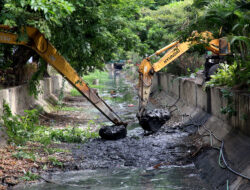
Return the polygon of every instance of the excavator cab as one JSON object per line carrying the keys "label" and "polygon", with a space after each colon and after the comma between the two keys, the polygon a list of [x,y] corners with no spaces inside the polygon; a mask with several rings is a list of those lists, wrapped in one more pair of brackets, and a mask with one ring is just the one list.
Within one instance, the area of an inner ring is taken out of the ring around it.
{"label": "excavator cab", "polygon": [[219,41],[219,54],[222,55],[227,55],[231,53],[230,45],[226,38],[220,38]]}
{"label": "excavator cab", "polygon": [[[225,63],[226,61],[226,55],[229,55],[231,52],[230,48],[230,44],[228,42],[226,38],[221,38],[217,40],[218,42],[218,53],[213,53],[213,52],[208,50],[206,53],[205,69],[204,70],[205,80],[207,81],[211,79],[211,75],[214,75],[220,66],[221,63]],[[215,48],[215,45],[214,46]]]}

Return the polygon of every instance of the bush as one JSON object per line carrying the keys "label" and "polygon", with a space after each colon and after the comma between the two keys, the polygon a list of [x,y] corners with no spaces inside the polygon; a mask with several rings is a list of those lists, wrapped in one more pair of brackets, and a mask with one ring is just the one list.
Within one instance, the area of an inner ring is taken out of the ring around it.
{"label": "bush", "polygon": [[5,102],[3,106],[4,110],[4,114],[2,118],[4,122],[4,126],[6,127],[7,134],[9,138],[9,142],[13,143],[17,145],[24,145],[27,141],[38,142],[44,145],[45,147],[55,141],[59,142],[78,143],[84,142],[90,138],[94,138],[98,137],[98,133],[94,131],[91,131],[91,125],[93,121],[91,120],[89,121],[87,129],[78,128],[74,127],[69,127],[62,129],[54,129],[44,126],[39,125],[39,111],[35,109],[31,110],[25,110],[24,116],[18,115],[13,115],[8,105]]}
{"label": "bush", "polygon": [[[226,86],[230,87],[239,88],[244,89],[242,88],[247,88],[250,93],[250,63],[248,62],[244,62],[240,60],[237,61],[233,61],[235,62],[231,65],[225,64],[221,64],[221,68],[219,68],[216,74],[211,76],[211,80],[206,83],[207,86]],[[240,67],[240,72],[238,72],[239,68],[237,67]]]}

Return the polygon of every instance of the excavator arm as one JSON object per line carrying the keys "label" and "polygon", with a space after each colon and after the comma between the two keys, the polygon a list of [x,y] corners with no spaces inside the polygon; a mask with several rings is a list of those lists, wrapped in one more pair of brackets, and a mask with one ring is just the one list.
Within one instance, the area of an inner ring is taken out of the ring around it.
{"label": "excavator arm", "polygon": [[[145,110],[147,105],[151,89],[154,73],[159,71],[166,66],[183,54],[194,45],[202,43],[207,43],[206,49],[213,52],[214,54],[221,55],[225,55],[230,53],[230,46],[228,42],[223,38],[217,39],[213,39],[212,33],[207,31],[200,33],[194,32],[192,37],[188,38],[186,42],[181,43],[178,41],[172,43],[157,51],[152,55],[144,59],[139,66],[138,73],[139,71],[139,107],[138,118],[140,118]],[[151,65],[150,58],[153,56],[159,55],[166,51],[167,51],[163,57],[158,61]]]}
{"label": "excavator arm", "polygon": [[53,67],[73,86],[90,102],[109,120],[116,125],[126,125],[116,113],[101,99],[95,91],[88,86],[71,66],[64,58],[63,56],[59,54],[57,50],[51,44],[38,29],[31,27],[24,27],[22,30],[23,33],[28,35],[28,41],[18,41],[18,34],[13,33],[13,29],[9,27],[4,25],[0,25],[0,43],[10,44],[17,45],[22,45],[30,48],[37,52],[40,56],[42,58]]}

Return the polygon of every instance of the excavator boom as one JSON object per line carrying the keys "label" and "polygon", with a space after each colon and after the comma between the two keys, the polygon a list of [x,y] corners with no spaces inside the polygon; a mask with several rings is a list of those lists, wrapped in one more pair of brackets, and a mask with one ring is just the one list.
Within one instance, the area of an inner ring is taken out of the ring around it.
{"label": "excavator boom", "polygon": [[18,41],[18,34],[13,33],[11,28],[7,27],[9,26],[0,25],[0,43],[4,43],[9,44],[26,46],[32,49],[37,52],[40,56],[42,58],[48,63],[52,66],[73,86],[90,102],[108,119],[116,125],[126,125],[116,113],[103,101],[93,89],[91,89],[64,58],[63,56],[58,53],[58,52],[47,39],[45,39],[44,35],[35,28],[31,27],[25,27],[21,30],[28,35],[28,41]]}
{"label": "excavator boom", "polygon": [[[186,42],[182,42],[176,41],[155,52],[154,54],[144,59],[139,66],[138,73],[139,71],[139,107],[138,118],[140,118],[145,110],[147,105],[151,89],[153,78],[154,73],[159,71],[166,66],[183,54],[195,44],[206,43],[206,49],[213,52],[214,54],[221,55],[227,55],[230,51],[230,46],[228,42],[223,38],[218,39],[214,39],[211,32],[206,31],[201,33],[194,32],[192,37],[188,38]],[[167,51],[163,57],[158,61],[153,64],[150,63],[150,59],[152,56],[159,55],[166,51]]]}

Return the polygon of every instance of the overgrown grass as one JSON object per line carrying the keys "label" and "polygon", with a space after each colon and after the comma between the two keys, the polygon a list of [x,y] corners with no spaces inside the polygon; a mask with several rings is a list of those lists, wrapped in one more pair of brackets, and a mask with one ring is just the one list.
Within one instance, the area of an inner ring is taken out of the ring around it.
{"label": "overgrown grass", "polygon": [[40,176],[36,174],[31,172],[32,171],[25,172],[25,174],[22,178],[21,176],[21,180],[28,181],[32,181],[36,180],[40,178]]}
{"label": "overgrown grass", "polygon": [[[239,61],[234,61],[234,63],[230,65],[226,64],[220,64],[221,69],[219,67],[216,74],[211,76],[211,80],[206,83],[206,86],[212,86],[210,87],[217,86],[225,86],[246,89],[250,92],[250,62],[244,62],[237,60]],[[241,68],[240,72],[239,73],[239,68]]]}
{"label": "overgrown grass", "polygon": [[58,105],[60,106],[55,106],[55,110],[66,111],[84,111],[84,108],[80,107],[74,107],[62,106]]}
{"label": "overgrown grass", "polygon": [[[93,121],[89,121],[87,129],[84,129],[70,126],[66,128],[60,129],[51,128],[46,126],[39,125],[39,113],[37,109],[29,110],[25,110],[24,116],[16,115],[12,115],[11,111],[8,105],[4,102],[4,114],[2,117],[6,131],[9,137],[9,142],[13,143],[17,145],[25,145],[28,141],[41,143],[46,148],[50,144],[54,142],[82,143],[89,139],[98,137],[98,133],[91,130],[91,126],[93,123]],[[20,153],[15,157],[23,156],[27,156]]]}
{"label": "overgrown grass", "polygon": [[[91,73],[88,75],[83,76],[83,80],[88,84],[90,88],[95,88],[101,90],[105,89],[106,87],[107,89],[107,85],[106,84],[110,81],[112,80],[109,77],[109,76],[108,72],[104,71],[100,71],[96,70],[95,72]],[[72,89],[70,93],[71,96],[81,96],[81,92],[80,94],[76,89]],[[97,79],[99,80],[99,84],[98,85],[94,85],[93,82],[96,78]]]}
{"label": "overgrown grass", "polygon": [[109,76],[108,72],[104,71],[95,70],[95,72],[88,74],[90,75],[83,76],[83,80],[88,83],[91,84],[92,84],[95,79],[99,79],[100,83],[104,83],[110,80],[109,77]]}
{"label": "overgrown grass", "polygon": [[70,95],[73,96],[81,96],[81,93],[77,90],[74,88],[70,91]]}

